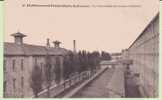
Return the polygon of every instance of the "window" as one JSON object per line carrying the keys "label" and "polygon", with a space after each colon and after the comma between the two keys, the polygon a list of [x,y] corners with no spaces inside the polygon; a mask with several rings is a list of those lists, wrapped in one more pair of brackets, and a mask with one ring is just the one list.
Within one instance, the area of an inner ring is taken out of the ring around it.
{"label": "window", "polygon": [[14,92],[16,90],[16,86],[15,82],[16,84],[16,79],[14,77],[13,82],[13,88]]}
{"label": "window", "polygon": [[23,90],[24,84],[24,77],[21,77],[21,86]]}
{"label": "window", "polygon": [[37,65],[37,58],[35,58],[35,65]]}
{"label": "window", "polygon": [[3,65],[4,71],[6,71],[6,61],[5,59]]}
{"label": "window", "polygon": [[60,64],[61,66],[60,62],[60,58],[58,57],[56,57],[55,68],[55,73],[56,77],[55,75],[56,81],[56,83],[60,83],[61,79],[61,69]]}
{"label": "window", "polygon": [[15,69],[15,58],[12,62],[12,66],[14,72]]}
{"label": "window", "polygon": [[41,71],[43,71],[43,63],[41,63]]}
{"label": "window", "polygon": [[6,92],[7,83],[8,82],[4,81],[4,97]]}
{"label": "window", "polygon": [[21,59],[21,70],[24,70],[24,61],[25,60]]}

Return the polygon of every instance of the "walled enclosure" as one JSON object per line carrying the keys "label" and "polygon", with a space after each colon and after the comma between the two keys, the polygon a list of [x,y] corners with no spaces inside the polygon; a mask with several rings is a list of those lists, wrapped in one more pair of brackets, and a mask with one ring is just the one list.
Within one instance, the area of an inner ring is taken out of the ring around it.
{"label": "walled enclosure", "polygon": [[140,75],[140,82],[146,96],[149,97],[158,97],[158,88],[159,70],[159,12],[151,21],[137,38],[130,47],[122,52],[122,57],[125,59],[129,59],[133,60],[133,65],[130,66],[131,70],[135,73],[139,73]]}

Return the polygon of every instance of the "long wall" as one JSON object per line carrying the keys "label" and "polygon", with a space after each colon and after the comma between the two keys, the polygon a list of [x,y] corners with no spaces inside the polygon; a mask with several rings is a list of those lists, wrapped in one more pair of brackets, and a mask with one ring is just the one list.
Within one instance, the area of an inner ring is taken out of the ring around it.
{"label": "long wall", "polygon": [[[30,76],[32,72],[32,70],[35,64],[36,64],[41,68],[42,72],[43,76],[42,74],[43,81],[42,88],[45,89],[46,87],[45,79],[45,75],[44,68],[46,67],[45,64],[45,56],[4,56],[4,62],[5,60],[4,66],[5,70],[4,71],[4,82],[5,84],[4,89],[5,87],[4,93],[4,97],[10,98],[17,97],[31,97],[33,96],[33,92],[31,87],[30,84],[31,78]],[[56,67],[55,66],[56,61],[54,60],[57,58],[59,58],[61,66],[59,67],[63,68],[63,56],[51,56],[52,60],[52,68]],[[13,70],[13,62],[14,60],[14,64],[15,68]],[[61,75],[61,80],[63,77],[61,73]],[[53,83],[56,82],[53,79]],[[23,65],[23,70],[22,68]],[[24,62],[21,62],[22,61]]]}
{"label": "long wall", "polygon": [[132,71],[136,73],[140,73],[141,85],[142,86],[144,91],[146,95],[146,96],[151,97],[158,97],[158,88],[159,70],[159,12],[146,27],[143,31],[133,43],[129,48],[123,51],[122,56],[123,58],[132,59],[133,61],[133,65],[130,66]]}

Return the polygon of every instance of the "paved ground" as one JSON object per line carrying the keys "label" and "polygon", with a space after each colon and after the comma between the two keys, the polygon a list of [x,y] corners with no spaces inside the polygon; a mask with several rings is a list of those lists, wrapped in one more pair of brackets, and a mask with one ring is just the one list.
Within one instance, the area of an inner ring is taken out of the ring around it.
{"label": "paved ground", "polygon": [[132,76],[128,76],[130,77],[127,77],[125,81],[126,81],[125,86],[125,96],[128,98],[140,98],[141,97],[140,93],[138,89],[138,86],[135,84],[134,79]]}
{"label": "paved ground", "polygon": [[120,66],[116,66],[115,70],[111,79],[109,83],[108,81],[107,89],[109,90],[109,97],[112,98],[118,98],[125,97],[125,84],[124,80],[125,82],[124,75],[124,70],[123,66],[119,65]]}
{"label": "paved ground", "polygon": [[97,78],[90,83],[86,86],[74,96],[73,95],[74,99],[76,97],[80,97],[78,98],[85,97],[83,98],[88,97],[101,97],[99,98],[104,97],[108,97],[108,89],[107,91],[106,87],[113,74],[114,70],[115,69],[107,69],[106,71]]}

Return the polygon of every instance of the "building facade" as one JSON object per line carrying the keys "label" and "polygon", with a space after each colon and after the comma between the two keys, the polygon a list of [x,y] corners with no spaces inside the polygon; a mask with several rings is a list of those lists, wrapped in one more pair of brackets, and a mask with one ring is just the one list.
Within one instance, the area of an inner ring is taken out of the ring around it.
{"label": "building facade", "polygon": [[121,53],[112,53],[111,56],[112,59],[117,60],[121,59]]}
{"label": "building facade", "polygon": [[133,65],[130,66],[132,71],[135,73],[139,73],[140,74],[141,86],[142,86],[146,96],[151,97],[157,97],[158,95],[158,89],[159,83],[158,85],[159,73],[159,12],[151,21],[142,32],[138,37],[128,49],[123,50],[122,55],[123,58],[125,59],[129,59],[133,60]]}
{"label": "building facade", "polygon": [[[14,37],[15,41],[14,43],[9,43],[5,42],[4,45],[4,97],[31,97],[33,96],[33,92],[32,89],[30,85],[31,77],[32,70],[35,65],[39,66],[41,68],[43,75],[43,79],[45,79],[45,74],[44,69],[46,66],[46,56],[49,55],[51,59],[52,67],[53,68],[55,68],[56,62],[56,60],[59,60],[60,65],[59,67],[61,70],[60,80],[63,80],[63,62],[64,58],[67,54],[69,51],[59,46],[60,42],[58,41],[54,41],[54,45],[53,47],[49,45],[49,39],[46,46],[31,45],[23,43],[23,37],[25,37],[27,36],[19,32],[16,33],[11,35]],[[45,83],[43,80],[43,88],[45,88]],[[53,86],[55,84],[54,80],[53,82]]]}

